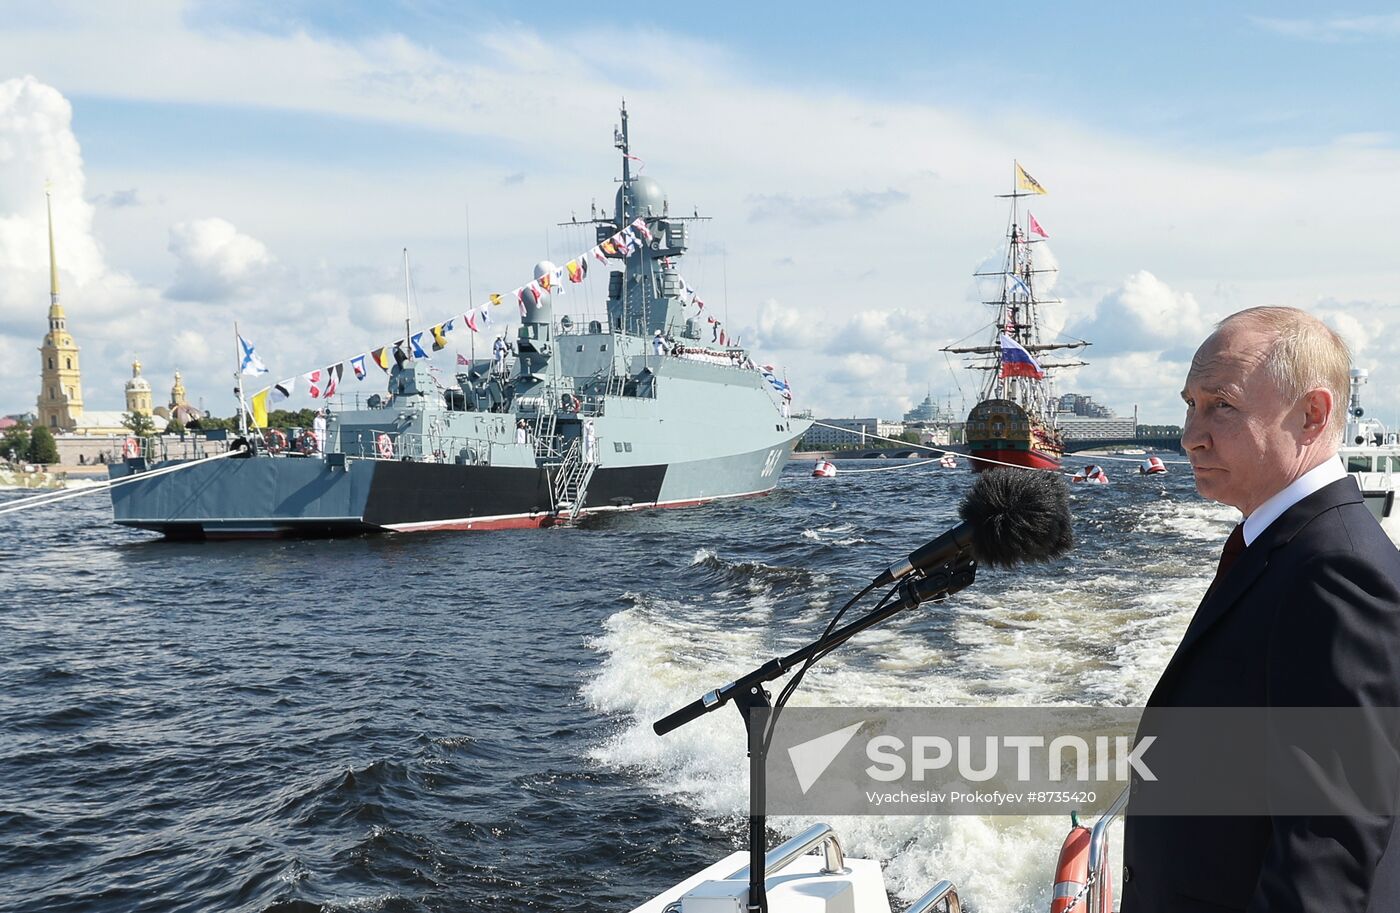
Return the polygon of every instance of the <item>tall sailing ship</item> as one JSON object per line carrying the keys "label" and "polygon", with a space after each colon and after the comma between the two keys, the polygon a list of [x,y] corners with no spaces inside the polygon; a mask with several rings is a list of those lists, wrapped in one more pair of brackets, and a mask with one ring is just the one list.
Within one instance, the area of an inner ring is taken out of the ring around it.
{"label": "tall sailing ship", "polygon": [[995,278],[1001,287],[998,297],[982,302],[995,309],[990,344],[969,347],[947,346],[941,351],[974,356],[970,367],[985,373],[978,402],[967,416],[965,435],[974,473],[1002,464],[1037,469],[1058,469],[1063,455],[1063,441],[1055,422],[1056,404],[1049,375],[1052,369],[1083,366],[1082,361],[1048,363],[1037,360],[1040,353],[1086,347],[1088,341],[1042,342],[1039,311],[1043,305],[1060,303],[1058,299],[1039,296],[1036,288],[1049,285],[1040,279],[1057,270],[1036,264],[1032,246],[1043,243],[1049,236],[1028,209],[1021,220],[1020,198],[1045,194],[1044,188],[1015,162],[1013,193],[997,196],[1011,201],[1007,250],[1001,270],[975,273],[980,279]]}

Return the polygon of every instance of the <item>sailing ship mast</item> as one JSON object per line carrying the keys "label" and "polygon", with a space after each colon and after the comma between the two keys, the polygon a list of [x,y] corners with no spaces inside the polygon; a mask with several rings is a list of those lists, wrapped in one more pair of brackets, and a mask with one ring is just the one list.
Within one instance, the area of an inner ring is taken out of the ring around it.
{"label": "sailing ship mast", "polygon": [[[1060,303],[1060,299],[1039,297],[1036,293],[1040,275],[1057,273],[1055,269],[1036,267],[1031,245],[1045,242],[1030,237],[1030,231],[1020,224],[1019,199],[1037,195],[1034,191],[1020,189],[1016,167],[1014,163],[1012,193],[996,195],[1012,201],[1007,237],[1007,250],[1001,270],[975,273],[976,277],[994,277],[1000,280],[1000,295],[983,303],[996,309],[994,324],[996,332],[989,346],[944,346],[943,352],[992,357],[969,367],[989,372],[981,390],[982,400],[995,398],[1017,402],[1049,423],[1053,421],[1054,411],[1048,385],[1035,378],[1002,375],[1000,336],[1004,334],[1034,356],[1047,351],[1078,349],[1091,344],[1084,340],[1047,343],[1041,341],[1039,306]],[[1038,363],[1042,370],[1082,366],[1084,361]]]}

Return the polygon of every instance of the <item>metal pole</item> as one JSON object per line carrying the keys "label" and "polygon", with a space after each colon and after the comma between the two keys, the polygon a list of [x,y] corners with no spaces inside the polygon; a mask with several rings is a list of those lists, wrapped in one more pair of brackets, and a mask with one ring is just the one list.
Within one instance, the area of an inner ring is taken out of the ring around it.
{"label": "metal pole", "polygon": [[247,437],[247,425],[242,376],[242,360],[243,356],[241,340],[241,335],[237,321],[235,321],[235,346],[237,351],[235,377],[236,381],[236,393],[238,401],[239,428],[241,436]]}

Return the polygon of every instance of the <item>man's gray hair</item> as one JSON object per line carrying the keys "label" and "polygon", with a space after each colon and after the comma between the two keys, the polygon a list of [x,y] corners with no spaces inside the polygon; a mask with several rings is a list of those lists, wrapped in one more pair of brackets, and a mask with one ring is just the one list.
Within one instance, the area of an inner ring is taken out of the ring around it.
{"label": "man's gray hair", "polygon": [[1280,391],[1290,400],[1296,402],[1312,389],[1323,388],[1331,391],[1333,402],[1329,428],[1338,439],[1345,426],[1350,390],[1351,355],[1345,340],[1316,317],[1296,308],[1263,306],[1247,309],[1231,315],[1217,325],[1241,324],[1273,334],[1274,340],[1265,357],[1264,366]]}

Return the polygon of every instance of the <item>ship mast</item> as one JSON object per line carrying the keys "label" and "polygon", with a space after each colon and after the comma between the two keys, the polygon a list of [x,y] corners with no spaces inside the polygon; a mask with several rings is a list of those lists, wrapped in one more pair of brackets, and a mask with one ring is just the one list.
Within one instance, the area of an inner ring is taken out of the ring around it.
{"label": "ship mast", "polygon": [[[632,195],[627,191],[633,180],[630,173],[630,148],[628,132],[628,115],[623,98],[620,111],[620,129],[615,131],[615,146],[622,154],[622,188],[620,210],[617,220],[618,229],[630,224],[632,217],[632,211],[629,205]],[[627,282],[629,269],[628,258],[624,258],[622,264],[623,269],[622,300],[622,326],[624,334],[629,331],[630,283]],[[647,354],[644,347],[644,360]]]}
{"label": "ship mast", "polygon": [[[1082,348],[1090,343],[1082,340],[1065,343],[1042,343],[1040,334],[1038,304],[1058,303],[1058,299],[1043,299],[1036,296],[1035,287],[1038,274],[1056,272],[1052,269],[1037,269],[1034,265],[1030,245],[1038,243],[1020,223],[1019,199],[1035,193],[1020,189],[1014,161],[1012,191],[996,197],[1012,200],[1007,231],[1007,250],[1000,270],[974,273],[978,277],[996,277],[1001,284],[1000,294],[983,302],[996,309],[993,337],[989,346],[944,346],[943,352],[989,356],[988,363],[972,366],[990,373],[982,386],[982,399],[998,398],[1012,400],[1050,421],[1052,412],[1048,387],[1044,382],[1022,376],[1002,377],[998,336],[1004,334],[1032,354],[1053,350]],[[1084,362],[1042,363],[1041,369],[1079,366]]]}
{"label": "ship mast", "polygon": [[412,357],[413,349],[413,293],[410,289],[409,270],[409,249],[403,247],[403,354]]}

